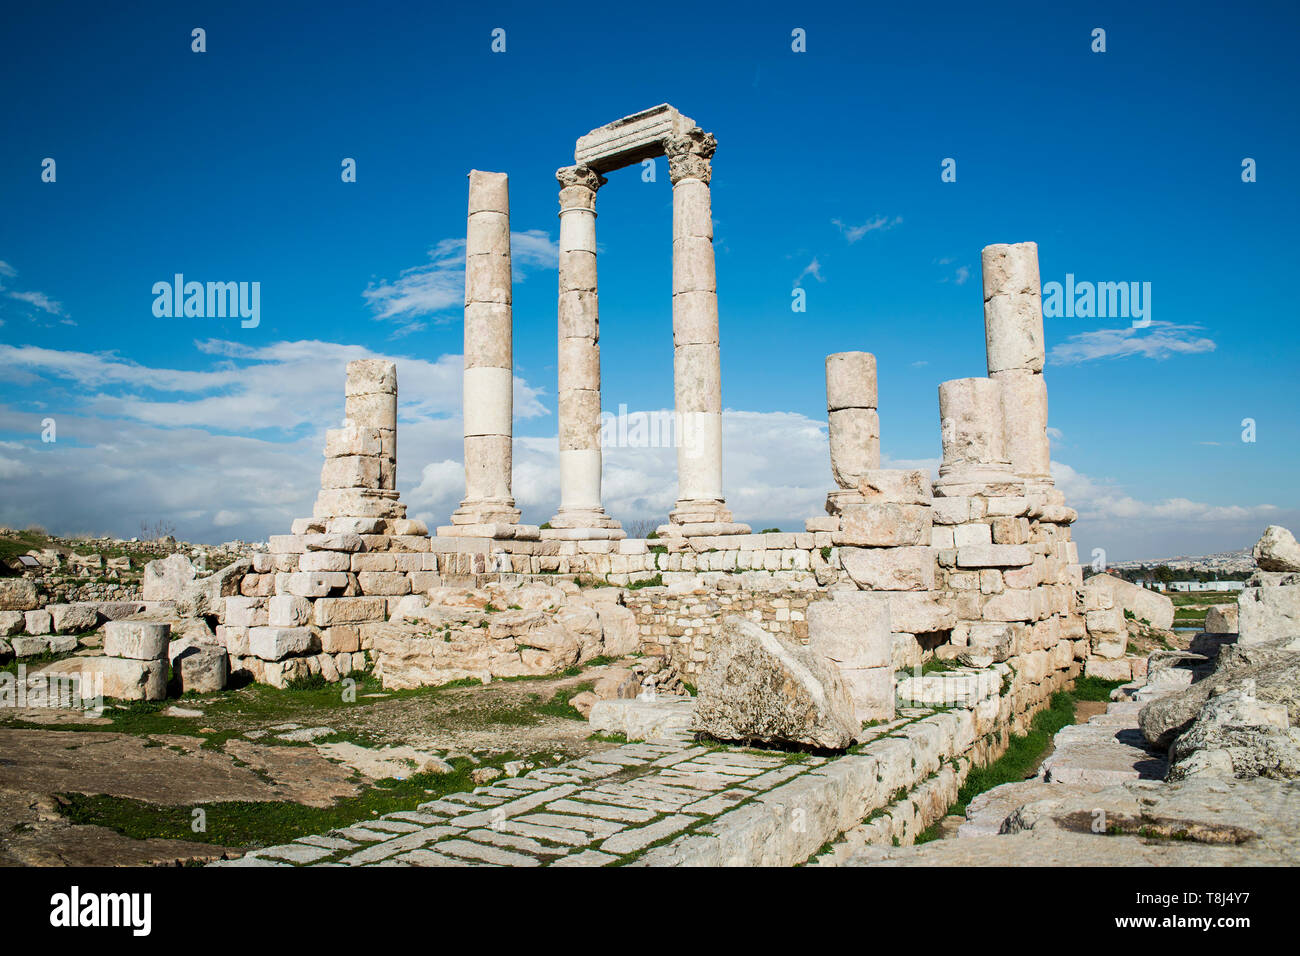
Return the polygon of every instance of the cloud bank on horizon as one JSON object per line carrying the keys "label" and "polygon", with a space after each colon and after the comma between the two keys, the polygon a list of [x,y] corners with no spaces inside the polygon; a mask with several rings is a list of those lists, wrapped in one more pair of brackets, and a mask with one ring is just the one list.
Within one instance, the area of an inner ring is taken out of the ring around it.
{"label": "cloud bank on horizon", "polygon": [[[193,343],[210,368],[194,371],[148,367],[116,355],[0,344],[0,369],[32,394],[60,395],[64,404],[44,402],[0,404],[0,432],[30,437],[0,442],[0,477],[6,484],[0,524],[16,527],[38,524],[55,533],[137,534],[142,523],[172,520],[183,538],[196,541],[255,540],[286,531],[293,518],[309,515],[319,481],[325,430],[341,422],[346,362],[364,357],[396,361],[399,380],[399,487],[412,515],[433,525],[445,522],[463,494],[460,355],[442,355],[434,361],[325,341],[285,341],[257,347],[213,338]],[[734,513],[755,525],[801,530],[804,519],[821,513],[831,483],[826,423],[795,412],[759,412],[729,409],[724,412],[725,491]],[[1076,527],[1085,547],[1105,545],[1111,561],[1153,556],[1164,545],[1180,552],[1178,532],[1195,531],[1219,550],[1242,546],[1266,524],[1287,518],[1286,509],[1272,504],[1217,506],[1180,497],[1145,501],[1126,493],[1121,483],[1091,477],[1055,460],[1052,473],[1081,519]],[[625,521],[664,519],[676,498],[676,454],[674,448],[606,448],[603,491],[608,512]],[[517,433],[547,416],[546,389],[516,377],[514,491],[528,521],[549,519],[559,499],[556,435]],[[884,467],[920,468],[936,475],[939,459],[891,459],[886,448]],[[41,441],[41,421],[56,421],[57,441]]]}

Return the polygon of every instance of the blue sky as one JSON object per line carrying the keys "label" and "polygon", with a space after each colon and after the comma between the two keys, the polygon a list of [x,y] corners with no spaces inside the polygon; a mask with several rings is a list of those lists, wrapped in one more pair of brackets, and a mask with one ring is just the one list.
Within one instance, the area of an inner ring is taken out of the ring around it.
{"label": "blue sky", "polygon": [[[858,5],[743,4],[677,16],[660,7],[546,8],[157,2],[120,11],[65,3],[8,11],[0,51],[7,105],[0,161],[0,524],[131,535],[160,517],[196,541],[265,536],[311,508],[324,431],[342,415],[342,363],[369,353],[398,360],[403,432],[398,482],[413,511],[439,524],[459,499],[460,252],[469,168],[509,172],[515,242],[516,493],[531,520],[546,520],[559,502],[554,467],[556,180],[580,134],[626,114],[667,101],[718,136],[713,182],[726,427],[724,484],[739,521],[792,528],[817,512],[831,483],[825,449],[823,356],[855,348],[878,356],[883,450],[889,462],[931,466],[939,456],[937,383],[984,372],[979,250],[991,242],[1037,241],[1043,280],[1150,281],[1153,326],[1135,331],[1127,319],[1048,318],[1048,376],[1057,478],[1081,513],[1075,539],[1118,560],[1245,547],[1270,523],[1296,523],[1300,431],[1292,411],[1298,336],[1292,286],[1299,205],[1294,5],[943,5],[879,11]],[[607,409],[671,407],[670,186],[662,159],[651,184],[634,168],[613,173],[598,197],[604,402]],[[261,282],[261,325],[244,330],[235,319],[155,318],[151,285],[180,271],[190,279]],[[616,448],[607,455],[606,504],[621,519],[662,517],[676,495],[671,453]],[[342,158],[357,159],[357,183],[339,181]],[[191,28],[207,30],[207,53],[191,53]],[[807,290],[807,313],[790,312],[794,285]],[[1242,158],[1257,160],[1258,182],[1241,182]],[[939,181],[943,158],[957,160],[957,182]],[[43,158],[57,160],[57,182],[40,181]],[[44,418],[56,419],[58,441],[39,441]],[[807,53],[791,51],[793,28],[807,30]],[[1257,441],[1241,442],[1242,418],[1256,419]],[[1093,28],[1106,29],[1106,53],[1090,51]],[[506,29],[506,52],[490,52],[495,27]]]}

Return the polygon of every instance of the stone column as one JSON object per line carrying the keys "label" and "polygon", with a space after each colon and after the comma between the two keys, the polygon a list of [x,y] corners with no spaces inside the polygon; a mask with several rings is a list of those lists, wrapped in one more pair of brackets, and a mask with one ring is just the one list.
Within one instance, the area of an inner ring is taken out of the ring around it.
{"label": "stone column", "polygon": [[857,489],[859,480],[869,472],[880,468],[880,425],[877,407],[877,377],[875,356],[865,352],[844,352],[827,355],[826,364],[828,427],[832,473],[840,489]]}
{"label": "stone column", "polygon": [[618,522],[605,514],[601,501],[602,454],[600,440],[601,394],[594,196],[606,179],[585,165],[560,168],[555,175],[560,185],[558,340],[558,415],[561,504],[543,537],[622,539],[625,535]]}
{"label": "stone column", "polygon": [[1047,434],[1047,392],[1042,373],[1045,361],[1044,334],[1037,249],[1035,242],[990,245],[981,250],[988,374],[1001,384],[1007,455],[1016,473],[1026,479],[1031,488],[1050,489],[1050,444]]}
{"label": "stone column", "polygon": [[520,515],[512,495],[512,288],[508,182],[507,174],[470,170],[465,275],[463,409],[466,494],[449,525],[439,528],[440,535],[504,538],[537,536],[534,528],[518,524]]}
{"label": "stone column", "polygon": [[664,143],[673,189],[673,281],[674,387],[678,448],[679,498],[662,533],[679,535],[749,533],[748,526],[734,523],[722,495],[721,400],[718,310],[710,196],[711,158],[716,149],[716,138],[696,127],[684,134],[667,137]]}
{"label": "stone column", "polygon": [[942,461],[934,487],[936,493],[947,496],[979,494],[993,496],[1023,493],[1005,452],[1003,400],[1000,383],[990,378],[967,378],[942,382],[939,387],[939,402],[941,423]]}
{"label": "stone column", "polygon": [[406,507],[399,502],[395,486],[396,462],[397,381],[395,363],[378,360],[359,360],[348,363],[345,391],[345,420],[343,428],[326,432],[325,464],[322,471],[321,489],[313,513],[316,519],[344,517],[404,519]]}

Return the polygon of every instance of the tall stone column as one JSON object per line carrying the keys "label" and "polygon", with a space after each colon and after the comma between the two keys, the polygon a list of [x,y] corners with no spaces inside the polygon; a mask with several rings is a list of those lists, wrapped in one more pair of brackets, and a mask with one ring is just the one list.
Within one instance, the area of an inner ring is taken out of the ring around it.
{"label": "tall stone column", "polygon": [[877,377],[875,356],[865,352],[844,352],[828,355],[826,361],[828,429],[832,474],[839,488],[857,490],[858,482],[869,472],[880,468],[880,422],[877,407]]}
{"label": "tall stone column", "polygon": [[1031,490],[1048,491],[1053,486],[1050,474],[1050,444],[1047,434],[1047,391],[1043,375],[1045,351],[1037,246],[1034,242],[989,245],[982,250],[983,290],[988,374],[1001,385],[1007,455],[1016,473],[1025,479]]}
{"label": "tall stone column", "polygon": [[674,390],[677,426],[679,499],[661,533],[684,535],[749,533],[749,526],[733,522],[722,493],[721,400],[718,308],[710,196],[711,159],[716,149],[716,138],[696,127],[683,134],[670,136],[664,142],[673,190],[673,280]]}
{"label": "tall stone column", "polygon": [[512,497],[512,402],[513,380],[512,341],[512,288],[508,182],[507,174],[470,170],[465,277],[463,411],[466,496],[451,517],[452,526],[439,528],[440,535],[504,538],[536,537],[536,528],[519,524],[520,513]]}
{"label": "tall stone column", "polygon": [[557,170],[560,193],[558,337],[558,411],[561,506],[542,536],[569,539],[620,539],[626,535],[617,521],[605,514],[601,501],[602,455],[600,433],[601,394],[595,224],[595,195],[606,179],[587,166],[577,165]]}

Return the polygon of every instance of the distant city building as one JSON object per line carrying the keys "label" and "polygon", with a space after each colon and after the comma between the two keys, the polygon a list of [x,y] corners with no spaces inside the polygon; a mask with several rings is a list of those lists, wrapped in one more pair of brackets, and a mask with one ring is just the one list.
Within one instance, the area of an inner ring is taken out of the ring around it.
{"label": "distant city building", "polygon": [[1222,581],[1217,580],[1213,581],[1176,581],[1166,584],[1159,582],[1144,582],[1147,587],[1161,591],[1196,592],[1221,592],[1243,590],[1245,582],[1241,581],[1228,580]]}

